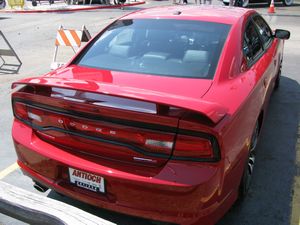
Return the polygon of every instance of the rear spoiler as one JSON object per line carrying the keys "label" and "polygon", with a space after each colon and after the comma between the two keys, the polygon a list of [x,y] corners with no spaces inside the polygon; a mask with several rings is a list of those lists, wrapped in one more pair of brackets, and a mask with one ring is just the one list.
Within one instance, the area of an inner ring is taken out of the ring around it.
{"label": "rear spoiler", "polygon": [[154,91],[136,88],[115,85],[94,81],[89,80],[69,79],[64,78],[44,77],[39,77],[35,78],[27,78],[19,81],[12,84],[13,89],[20,85],[30,85],[30,84],[47,86],[70,89],[82,91],[85,91],[114,96],[118,97],[122,97],[142,101],[168,105],[194,111],[202,114],[209,118],[214,124],[218,123],[225,116],[228,111],[228,109],[224,107],[219,104],[206,101],[199,99],[191,98],[184,96],[175,95],[162,92],[158,92]]}

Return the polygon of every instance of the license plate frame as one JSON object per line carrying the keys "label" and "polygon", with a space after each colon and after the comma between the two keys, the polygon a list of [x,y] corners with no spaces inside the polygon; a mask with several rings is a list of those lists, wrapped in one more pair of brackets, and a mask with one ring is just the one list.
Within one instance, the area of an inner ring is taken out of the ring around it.
{"label": "license plate frame", "polygon": [[105,182],[104,178],[100,176],[93,173],[88,172],[81,170],[75,169],[70,167],[68,168],[69,176],[69,182],[72,184],[77,186],[78,187],[88,190],[98,193],[105,193]]}

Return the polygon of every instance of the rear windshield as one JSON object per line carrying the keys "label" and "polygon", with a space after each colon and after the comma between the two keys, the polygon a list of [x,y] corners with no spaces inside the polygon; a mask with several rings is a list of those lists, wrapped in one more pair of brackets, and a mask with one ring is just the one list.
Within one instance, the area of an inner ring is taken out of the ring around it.
{"label": "rear windshield", "polygon": [[220,55],[230,27],[230,25],[208,22],[185,20],[151,19],[138,19],[134,20],[121,20],[117,21],[111,25],[94,40],[91,44],[79,57],[76,62],[78,65],[108,70],[130,72],[144,74],[149,74],[165,76],[201,78],[213,78]]}

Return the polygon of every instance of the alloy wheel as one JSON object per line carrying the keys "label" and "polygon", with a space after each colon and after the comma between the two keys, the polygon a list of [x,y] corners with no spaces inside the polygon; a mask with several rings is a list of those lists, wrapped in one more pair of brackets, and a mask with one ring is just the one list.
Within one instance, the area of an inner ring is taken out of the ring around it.
{"label": "alloy wheel", "polygon": [[243,2],[242,6],[245,8],[247,8],[249,4],[249,0],[243,0]]}
{"label": "alloy wheel", "polygon": [[255,163],[256,152],[256,148],[258,140],[259,132],[259,123],[257,122],[255,126],[255,128],[251,138],[251,142],[250,144],[247,162],[247,164],[244,170],[244,171],[240,187],[240,199],[243,199],[246,195],[249,189],[253,172],[254,167]]}
{"label": "alloy wheel", "polygon": [[250,147],[248,161],[248,168],[247,166],[248,174],[248,179],[247,188],[249,188],[251,179],[252,176],[255,163],[256,150],[255,152],[255,150],[257,145],[259,132],[259,125],[257,121],[255,128],[253,135],[252,135]]}
{"label": "alloy wheel", "polygon": [[283,4],[286,6],[291,6],[294,2],[294,0],[283,0]]}
{"label": "alloy wheel", "polygon": [[276,76],[275,84],[274,89],[277,90],[278,89],[280,85],[280,81],[282,68],[282,63],[281,61],[279,68],[279,70]]}

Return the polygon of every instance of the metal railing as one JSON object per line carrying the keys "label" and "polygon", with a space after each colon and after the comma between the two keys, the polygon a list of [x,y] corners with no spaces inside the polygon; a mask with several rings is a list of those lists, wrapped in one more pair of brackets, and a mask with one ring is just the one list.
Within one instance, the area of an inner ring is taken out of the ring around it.
{"label": "metal railing", "polygon": [[[0,73],[7,73],[11,74],[12,73],[18,73],[22,64],[21,60],[20,59],[7,39],[0,29],[0,38],[2,38],[2,43],[6,45],[7,46],[0,46],[0,61],[3,61],[1,62],[0,63]],[[11,63],[7,62],[12,60],[7,60],[7,56],[9,58],[13,57],[15,62]]]}

